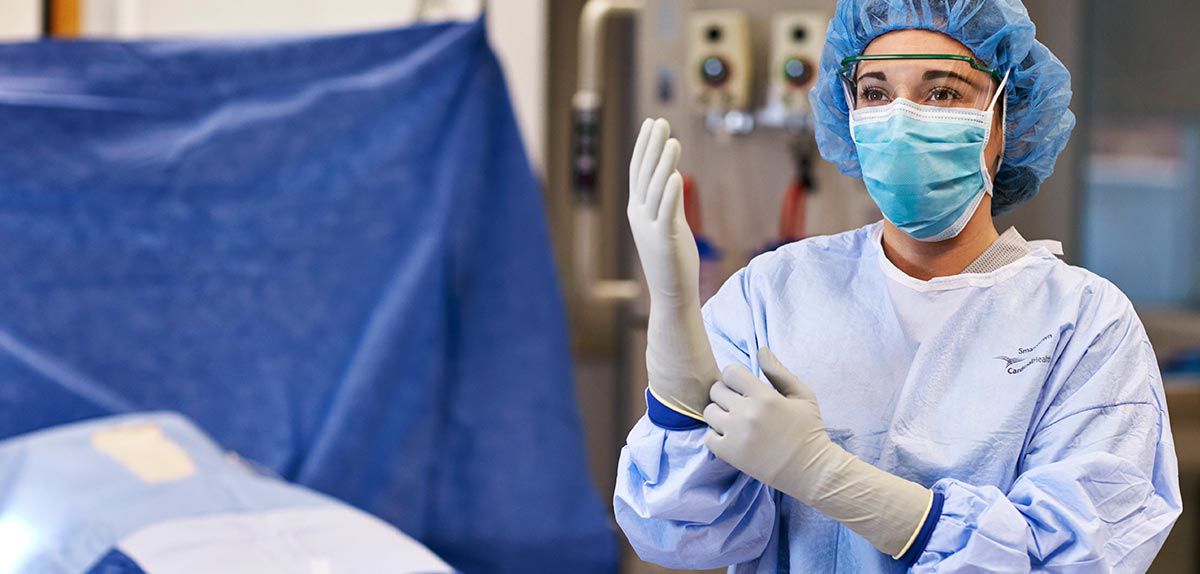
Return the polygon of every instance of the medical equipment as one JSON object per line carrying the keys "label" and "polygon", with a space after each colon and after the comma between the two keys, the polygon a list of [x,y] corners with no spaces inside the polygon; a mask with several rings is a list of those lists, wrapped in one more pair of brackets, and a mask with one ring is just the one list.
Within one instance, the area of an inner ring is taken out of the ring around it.
{"label": "medical equipment", "polygon": [[[812,125],[803,94],[814,85],[817,70],[800,70],[800,61],[815,61],[828,18],[823,2],[811,0],[809,10],[780,11],[778,0],[753,0],[728,4],[712,10],[696,10],[677,2],[644,3],[636,0],[592,0],[585,5],[580,18],[578,88],[572,99],[571,192],[573,207],[570,220],[562,223],[572,229],[573,292],[587,305],[600,309],[599,303],[631,303],[636,310],[641,289],[634,279],[604,277],[605,245],[620,244],[607,236],[628,237],[624,227],[611,228],[601,215],[605,209],[617,210],[623,201],[624,175],[601,172],[600,151],[613,136],[601,133],[603,110],[621,104],[621,89],[633,89],[634,107],[622,115],[669,118],[677,135],[691,147],[683,170],[696,180],[699,202],[705,205],[703,228],[708,241],[721,247],[718,275],[723,279],[776,236],[774,229],[760,222],[777,220],[779,199],[796,177],[790,157],[791,139],[812,136],[802,131]],[[861,188],[827,167],[812,165],[832,192],[826,197],[809,196],[805,217],[813,221],[797,226],[816,233],[829,232],[863,224],[874,217],[869,197],[835,192]],[[606,84],[606,64],[619,54],[609,47],[608,30],[617,19],[637,19],[639,74],[632,83]],[[774,105],[767,86],[783,77],[788,106]],[[624,166],[636,135],[635,123],[629,139],[619,165]],[[778,74],[760,72],[772,68],[772,56],[786,63]],[[779,40],[765,46],[773,31],[779,32]]]}
{"label": "medical equipment", "polygon": [[[941,77],[930,83],[931,74],[959,74],[936,66],[913,74],[921,79],[916,90],[902,89],[888,92],[899,73],[886,66],[880,69],[860,70],[855,88],[860,95],[857,108],[850,113],[850,124],[866,188],[887,219],[905,233],[921,241],[936,242],[956,237],[966,226],[984,197],[993,192],[993,180],[986,151],[993,133],[996,100],[1003,93],[1004,81],[994,88],[974,90],[982,94],[995,94],[987,110],[975,109],[968,78],[948,81]],[[918,104],[903,96],[929,94]],[[893,99],[896,91],[903,95],[900,99]]]}
{"label": "medical equipment", "polygon": [[991,110],[996,108],[996,103],[1001,96],[1006,72],[985,66],[973,57],[955,54],[909,54],[875,53],[844,58],[838,74],[852,111],[887,105],[899,99],[905,99],[915,103],[945,109]]}
{"label": "medical equipment", "polygon": [[703,116],[710,131],[719,134],[744,134],[754,129],[754,117],[749,111],[753,102],[755,73],[750,23],[746,13],[739,10],[694,11],[689,15],[687,57],[686,65],[688,84],[692,94],[693,108]]}
{"label": "medical equipment", "polygon": [[[634,112],[638,117],[663,117],[670,121],[677,138],[685,145],[682,169],[698,181],[700,200],[705,207],[703,227],[707,237],[719,245],[724,256],[721,262],[722,275],[726,278],[765,246],[778,243],[779,208],[788,189],[799,179],[795,147],[808,148],[816,158],[812,132],[813,122],[806,95],[817,84],[819,55],[830,14],[827,1],[746,0],[735,2],[710,2],[688,7],[687,3],[663,2],[641,13],[639,24],[638,90]],[[732,10],[745,19],[750,31],[750,54],[753,73],[750,99],[746,107],[721,114],[717,120],[691,97],[664,101],[651,90],[663,73],[684,79],[697,77],[696,55],[704,46],[691,24],[708,13]],[[830,233],[862,225],[878,217],[860,184],[838,175],[835,168],[813,160],[807,180],[822,182],[821,192],[805,194],[804,219],[795,225],[807,234]],[[805,60],[814,65],[806,70]]]}
{"label": "medical equipment", "polygon": [[736,10],[694,11],[689,15],[689,60],[687,67],[695,70],[687,77],[697,109],[721,112],[748,108],[751,103],[751,92],[755,71],[753,65],[749,22],[745,13]]}
{"label": "medical equipment", "polygon": [[767,98],[765,106],[759,117],[762,124],[770,126],[811,130],[812,122],[808,93],[816,83],[819,61],[825,41],[825,30],[829,19],[828,14],[822,11],[790,11],[773,14],[771,22],[770,64],[767,70]]}

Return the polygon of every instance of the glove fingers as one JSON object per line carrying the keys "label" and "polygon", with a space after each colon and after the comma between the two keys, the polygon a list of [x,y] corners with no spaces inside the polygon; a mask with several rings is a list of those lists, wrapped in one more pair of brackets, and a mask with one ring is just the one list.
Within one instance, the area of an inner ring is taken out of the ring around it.
{"label": "glove fingers", "polygon": [[674,139],[670,139],[665,145],[647,189],[645,201],[646,216],[652,219],[657,217],[669,179],[675,171],[680,151],[680,143]]}
{"label": "glove fingers", "polygon": [[744,366],[738,364],[730,366],[723,370],[721,380],[724,385],[736,393],[745,397],[754,396],[761,392],[765,387],[759,379]]}
{"label": "glove fingers", "polygon": [[663,118],[654,122],[643,158],[639,168],[637,188],[647,190],[654,172],[665,148],[670,132],[669,124]]}
{"label": "glove fingers", "polygon": [[645,189],[638,185],[638,180],[642,164],[643,164],[645,151],[648,145],[652,130],[654,125],[654,121],[650,119],[646,119],[643,123],[635,145],[630,165],[629,180],[631,191],[629,199],[631,205],[639,205],[644,201],[645,193]]}
{"label": "glove fingers", "polygon": [[666,218],[676,218],[677,222],[682,222],[686,224],[686,218],[683,211],[683,178],[679,172],[675,171],[668,180],[661,207],[657,214],[656,220],[660,220]]}
{"label": "glove fingers", "polygon": [[736,402],[745,397],[730,389],[722,382],[718,381],[710,389],[709,397],[711,402],[710,407],[715,404],[720,410],[727,411],[732,410]]}
{"label": "glove fingers", "polygon": [[767,378],[780,393],[785,396],[815,401],[815,396],[809,388],[805,385],[790,371],[782,364],[769,348],[764,347],[759,349],[758,356],[760,366]]}
{"label": "glove fingers", "polygon": [[710,426],[708,430],[705,434],[705,446],[715,455],[725,461],[724,454],[726,450],[726,445],[724,436],[718,433]]}
{"label": "glove fingers", "polygon": [[715,404],[711,403],[704,409],[703,415],[705,422],[714,433],[724,436],[726,425],[728,421],[729,413],[724,410]]}

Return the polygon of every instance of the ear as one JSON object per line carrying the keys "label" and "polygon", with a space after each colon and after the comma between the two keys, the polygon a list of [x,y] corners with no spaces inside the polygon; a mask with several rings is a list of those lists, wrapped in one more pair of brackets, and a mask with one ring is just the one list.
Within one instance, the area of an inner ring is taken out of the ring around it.
{"label": "ear", "polygon": [[997,177],[1006,144],[1006,124],[1007,98],[1002,95],[997,103],[998,113],[993,114],[993,123],[990,137],[985,150],[989,172],[993,180]]}

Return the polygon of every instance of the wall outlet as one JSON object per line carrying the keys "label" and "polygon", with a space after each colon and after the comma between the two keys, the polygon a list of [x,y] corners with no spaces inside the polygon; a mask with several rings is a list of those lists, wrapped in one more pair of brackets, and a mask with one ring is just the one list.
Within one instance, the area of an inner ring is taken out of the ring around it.
{"label": "wall outlet", "polygon": [[747,14],[734,10],[695,11],[689,16],[688,57],[687,70],[689,87],[695,104],[701,111],[714,111],[744,110],[750,107],[754,73],[750,23]]}
{"label": "wall outlet", "polygon": [[819,11],[789,11],[775,14],[772,21],[771,56],[767,87],[768,107],[780,110],[789,115],[807,115],[809,111],[808,93],[815,86],[829,18],[827,13]]}

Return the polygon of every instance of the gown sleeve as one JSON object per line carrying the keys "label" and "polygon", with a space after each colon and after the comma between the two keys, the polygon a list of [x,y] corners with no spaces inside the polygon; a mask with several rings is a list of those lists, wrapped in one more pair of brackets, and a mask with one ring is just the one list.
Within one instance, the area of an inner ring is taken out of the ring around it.
{"label": "gown sleeve", "polygon": [[945,497],[942,513],[913,572],[1145,572],[1181,511],[1177,461],[1157,363],[1144,330],[1131,305],[1115,288],[1088,314],[1096,318],[1078,321],[1071,340],[1050,373],[1052,394],[1044,399],[1049,403],[1035,426],[1012,485],[1006,493],[993,486],[976,486],[952,479],[939,480],[932,489]]}
{"label": "gown sleeve", "polygon": [[[620,457],[614,503],[617,521],[641,559],[672,568],[707,569],[754,560],[764,552],[774,527],[776,512],[773,490],[715,457],[704,444],[705,425],[665,408],[647,392],[648,411],[630,432]],[[745,269],[733,276],[703,308],[704,321],[719,368],[738,362],[750,367],[750,352],[754,331],[745,289]]]}

